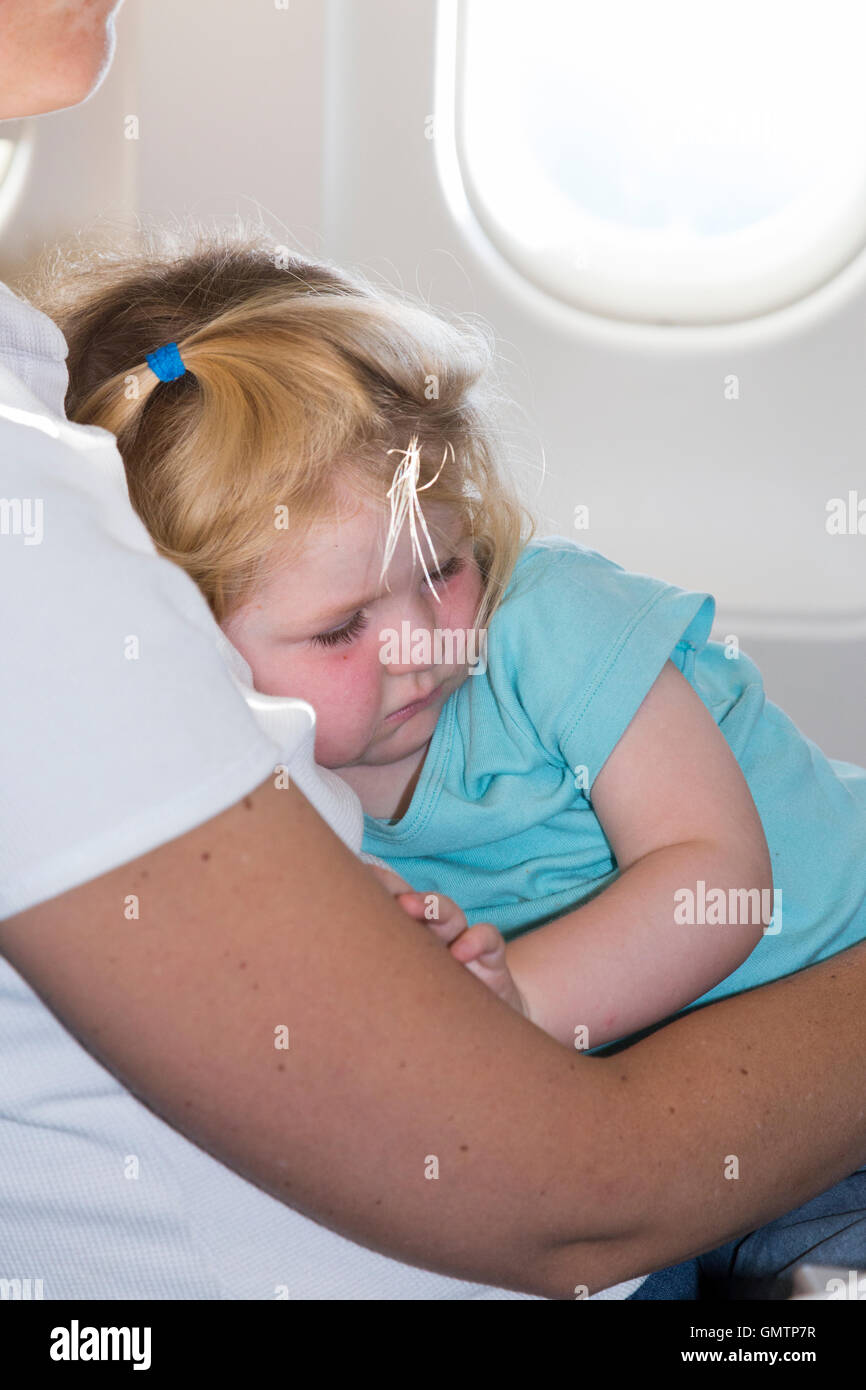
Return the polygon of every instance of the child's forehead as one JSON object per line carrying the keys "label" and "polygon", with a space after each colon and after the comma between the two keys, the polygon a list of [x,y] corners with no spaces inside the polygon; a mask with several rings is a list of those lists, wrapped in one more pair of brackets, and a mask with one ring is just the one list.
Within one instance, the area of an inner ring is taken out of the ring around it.
{"label": "child's forehead", "polygon": [[[378,566],[381,562],[391,520],[389,503],[354,499],[340,507],[334,516],[314,524],[308,530],[301,544],[292,548],[298,565],[341,563],[351,556],[358,561],[368,558]],[[456,541],[463,520],[454,508],[442,503],[427,502],[423,508],[423,515],[429,529]],[[412,551],[411,529],[407,518],[402,527],[397,550],[410,559]],[[416,520],[416,532],[423,537],[423,525]]]}
{"label": "child's forehead", "polygon": [[[408,525],[404,526],[384,581],[380,579],[384,543],[390,517],[389,507],[364,506],[306,531],[302,543],[288,531],[273,546],[265,569],[249,596],[225,625],[229,633],[242,627],[251,635],[266,639],[277,634],[304,635],[307,627],[326,628],[373,602],[381,592],[394,592],[411,582],[420,567]],[[465,518],[451,506],[427,504],[423,512],[438,552],[438,563],[445,563],[466,538]]]}
{"label": "child's forehead", "polygon": [[334,513],[311,524],[306,532],[299,554],[306,560],[316,557],[328,555],[331,551],[347,548],[354,550],[381,548],[387,531],[389,514],[388,506],[384,499],[380,504],[366,499],[338,500]]}

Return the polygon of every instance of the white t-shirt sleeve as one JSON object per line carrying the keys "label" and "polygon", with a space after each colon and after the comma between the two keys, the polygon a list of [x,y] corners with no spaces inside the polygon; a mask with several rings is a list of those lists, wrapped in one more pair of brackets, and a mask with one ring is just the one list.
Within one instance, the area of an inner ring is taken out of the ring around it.
{"label": "white t-shirt sleeve", "polygon": [[0,785],[0,919],[11,915],[123,864],[218,814],[266,779],[279,763],[291,770],[301,752],[309,764],[311,710],[298,700],[283,717],[279,742],[257,723],[217,646],[218,627],[197,587],[177,566],[159,557],[129,502],[121,460],[111,435],[24,409],[10,374],[0,369],[0,639],[3,645],[0,705],[3,751]]}

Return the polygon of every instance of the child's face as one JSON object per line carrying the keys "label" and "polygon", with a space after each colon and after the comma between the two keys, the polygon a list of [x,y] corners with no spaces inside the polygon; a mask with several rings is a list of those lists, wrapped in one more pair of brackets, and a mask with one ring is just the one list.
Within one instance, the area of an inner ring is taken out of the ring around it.
{"label": "child's face", "polygon": [[[435,541],[439,572],[422,537],[425,559],[439,602],[434,598],[412,546],[407,522],[401,533],[384,581],[379,581],[387,516],[364,502],[355,514],[312,532],[302,553],[280,563],[247,603],[223,622],[223,630],[251,667],[255,688],[264,694],[296,696],[310,702],[317,714],[315,754],[320,765],[334,769],[399,762],[427,745],[445,700],[467,678],[468,666],[435,664],[436,656],[460,654],[440,639],[438,654],[432,637],[436,629],[470,632],[484,584],[458,517],[448,509],[430,504],[423,508],[432,535],[434,520],[445,539]],[[412,642],[398,652],[402,664],[380,660],[390,629],[401,635],[408,621]],[[430,646],[427,665],[412,661],[411,643]],[[430,701],[421,708],[404,708],[432,694]],[[478,649],[467,639],[469,658]],[[429,644],[417,634],[429,633]]]}

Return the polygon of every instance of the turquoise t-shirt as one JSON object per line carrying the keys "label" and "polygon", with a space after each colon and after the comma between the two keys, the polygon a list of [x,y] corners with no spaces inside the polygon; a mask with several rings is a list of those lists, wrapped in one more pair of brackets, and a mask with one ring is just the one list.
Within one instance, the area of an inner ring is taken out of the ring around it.
{"label": "turquoise t-shirt", "polygon": [[363,849],[383,859],[419,892],[441,891],[459,903],[471,923],[490,920],[508,939],[569,911],[607,885],[617,873],[615,858],[587,794],[669,657],[687,678],[715,719],[739,763],[762,820],[771,856],[777,907],[769,929],[742,966],[688,1007],[732,994],[791,973],[866,938],[866,769],[826,757],[765,694],[760,673],[748,656],[726,657],[724,644],[708,640],[715,613],[714,598],[627,570],[599,553],[558,536],[526,546],[488,630],[486,672],[470,675],[442,708],[410,806],[396,824],[366,816]]}

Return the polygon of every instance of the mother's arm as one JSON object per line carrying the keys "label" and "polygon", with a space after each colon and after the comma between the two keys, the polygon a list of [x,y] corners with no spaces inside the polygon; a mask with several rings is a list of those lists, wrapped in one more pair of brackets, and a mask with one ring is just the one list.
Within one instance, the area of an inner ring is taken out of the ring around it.
{"label": "mother's arm", "polygon": [[[422,926],[413,924],[293,788],[277,791],[268,783],[232,809],[158,850],[0,925],[1,950],[85,1046],[167,1122],[273,1196],[356,1241],[396,1258],[458,1277],[563,1299],[674,1262],[730,1239],[801,1203],[866,1160],[866,945],[798,975],[693,1013],[612,1058],[589,1058],[565,1049],[493,996]],[[126,921],[122,904],[130,892],[140,896],[140,920]],[[275,1028],[289,1028],[289,1051],[274,1049]],[[739,1180],[724,1178],[728,1154],[739,1158]],[[439,1158],[439,1180],[424,1178],[428,1155]]]}

